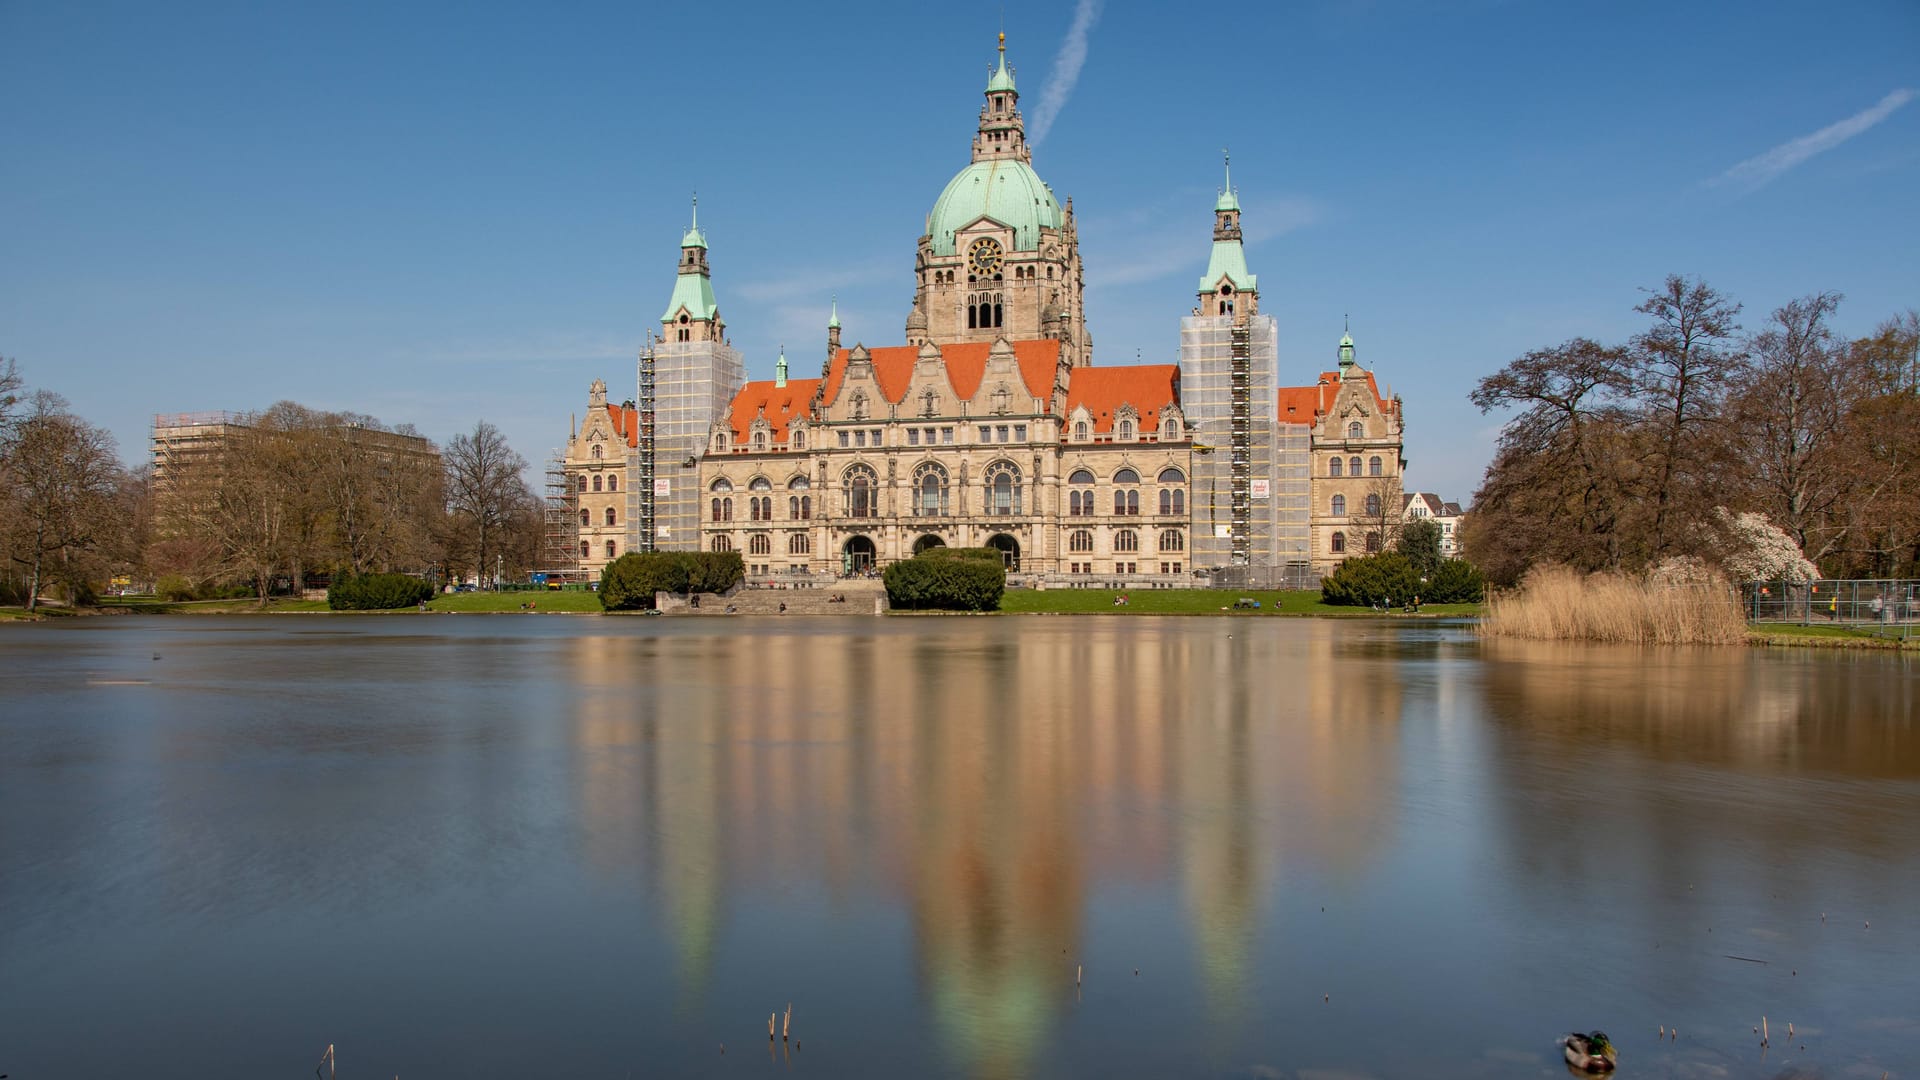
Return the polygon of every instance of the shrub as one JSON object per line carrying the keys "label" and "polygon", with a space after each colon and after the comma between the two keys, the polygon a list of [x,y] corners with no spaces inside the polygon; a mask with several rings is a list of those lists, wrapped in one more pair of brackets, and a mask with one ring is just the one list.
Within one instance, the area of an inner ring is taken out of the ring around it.
{"label": "shrub", "polygon": [[603,568],[599,596],[605,611],[653,609],[656,593],[724,593],[744,580],[744,562],[739,552],[629,552]]}
{"label": "shrub", "polygon": [[356,575],[341,574],[335,577],[328,590],[328,607],[333,610],[386,610],[413,606],[424,602],[433,596],[433,587],[425,581],[405,574],[388,573]]}
{"label": "shrub", "polygon": [[1418,593],[1423,601],[1435,603],[1477,603],[1483,601],[1485,594],[1485,581],[1479,570],[1466,560],[1456,558],[1442,560]]}
{"label": "shrub", "polygon": [[1323,602],[1333,605],[1374,605],[1390,599],[1403,601],[1410,599],[1420,591],[1418,576],[1410,562],[1396,551],[1347,559],[1322,584]]}
{"label": "shrub", "polygon": [[993,611],[998,609],[1007,576],[999,553],[995,550],[992,562],[975,556],[927,555],[892,563],[882,574],[890,604],[896,608],[915,610]]}
{"label": "shrub", "polygon": [[1003,553],[998,549],[989,547],[983,548],[962,548],[941,546],[927,549],[917,554],[915,558],[990,562],[1004,567],[1005,559]]}
{"label": "shrub", "polygon": [[175,602],[192,600],[196,598],[196,591],[193,585],[184,575],[174,574],[160,576],[155,586],[155,592],[159,599]]}

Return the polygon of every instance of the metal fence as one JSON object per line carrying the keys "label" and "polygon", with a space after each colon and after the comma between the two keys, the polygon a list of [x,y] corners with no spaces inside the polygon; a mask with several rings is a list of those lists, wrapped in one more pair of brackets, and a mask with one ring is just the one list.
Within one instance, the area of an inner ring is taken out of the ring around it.
{"label": "metal fence", "polygon": [[1840,626],[1877,631],[1903,637],[1911,636],[1920,625],[1920,579],[1862,580],[1823,579],[1810,582],[1752,582],[1742,587],[1742,597],[1749,621]]}

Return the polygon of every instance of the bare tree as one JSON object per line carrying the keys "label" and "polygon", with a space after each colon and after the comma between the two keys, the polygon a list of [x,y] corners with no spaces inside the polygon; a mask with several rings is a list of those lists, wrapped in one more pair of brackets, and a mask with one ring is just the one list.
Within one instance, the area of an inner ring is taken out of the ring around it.
{"label": "bare tree", "polygon": [[69,413],[64,400],[47,390],[34,393],[24,416],[17,422],[0,477],[5,483],[0,489],[10,557],[27,575],[26,607],[33,611],[50,568],[59,570],[76,589],[84,584],[85,556],[99,544],[117,519],[114,502],[123,475],[109,434]]}
{"label": "bare tree", "polygon": [[527,487],[521,475],[528,462],[510,447],[498,429],[482,419],[472,433],[455,436],[444,453],[446,508],[474,538],[473,554],[479,582],[488,580],[488,558],[495,553],[490,541],[505,527],[518,503],[523,499]]}
{"label": "bare tree", "polygon": [[1846,531],[1837,514],[1860,476],[1848,460],[1846,424],[1850,398],[1868,387],[1847,372],[1844,353],[1827,324],[1842,299],[1838,294],[1823,293],[1795,300],[1773,312],[1768,324],[1749,340],[1750,364],[1733,379],[1727,434],[1735,446],[1758,508],[1796,541],[1808,558],[1818,561],[1840,548]]}
{"label": "bare tree", "polygon": [[1733,347],[1740,305],[1700,281],[1670,274],[1660,290],[1647,290],[1650,296],[1634,310],[1652,317],[1654,326],[1634,338],[1630,345],[1636,378],[1635,397],[1652,432],[1653,463],[1648,480],[1653,508],[1649,557],[1658,558],[1671,547],[1675,504],[1698,491],[1712,463],[1702,460],[1713,448],[1702,429],[1716,416],[1727,383],[1741,365],[1741,357]]}

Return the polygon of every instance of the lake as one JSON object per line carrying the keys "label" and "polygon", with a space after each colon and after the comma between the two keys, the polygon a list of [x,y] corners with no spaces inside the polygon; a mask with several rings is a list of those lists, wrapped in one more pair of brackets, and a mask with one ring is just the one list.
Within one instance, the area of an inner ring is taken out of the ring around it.
{"label": "lake", "polygon": [[[1605,1028],[1628,1076],[1875,1076],[1912,1067],[1920,1021],[1920,667],[1899,655],[1794,650],[1642,649],[1479,641],[1469,625],[1410,620],[1113,617],[710,619],[407,615],[95,618],[0,627],[0,1072],[14,1077],[305,1077],[332,1043],[342,1076],[1301,1077],[1564,1077],[1557,1035]],[[792,1040],[768,1042],[767,1015],[792,1005]]]}

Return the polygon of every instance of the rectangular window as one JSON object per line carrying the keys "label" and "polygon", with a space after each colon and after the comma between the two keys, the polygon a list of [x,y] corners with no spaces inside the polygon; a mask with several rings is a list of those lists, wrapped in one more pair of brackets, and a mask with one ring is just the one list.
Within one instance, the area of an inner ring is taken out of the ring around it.
{"label": "rectangular window", "polygon": [[1013,441],[1024,443],[1028,439],[1027,426],[1024,424],[1016,424],[1014,427]]}
{"label": "rectangular window", "polygon": [[882,434],[882,430],[876,429],[872,431],[872,446],[879,447],[883,445]]}
{"label": "rectangular window", "polygon": [[996,437],[998,442],[1005,443],[1009,441],[1009,427],[1006,425],[999,425],[996,429]]}
{"label": "rectangular window", "polygon": [[983,444],[991,442],[991,429],[985,425],[978,428],[978,442]]}
{"label": "rectangular window", "polygon": [[941,442],[944,444],[953,444],[955,440],[955,429],[951,427],[943,427],[941,430]]}
{"label": "rectangular window", "polygon": [[855,442],[857,447],[864,448],[867,444],[867,434],[866,430],[862,429],[855,432]]}
{"label": "rectangular window", "polygon": [[908,443],[912,446],[918,446],[920,442],[920,429],[908,428]]}
{"label": "rectangular window", "polygon": [[936,429],[929,427],[924,430],[924,438],[926,445],[934,445],[936,441]]}
{"label": "rectangular window", "polygon": [[1175,575],[1182,573],[1182,565],[1179,561],[1172,564],[1172,571]]}
{"label": "rectangular window", "polygon": [[844,429],[838,432],[839,447],[846,448],[850,445],[850,433]]}

